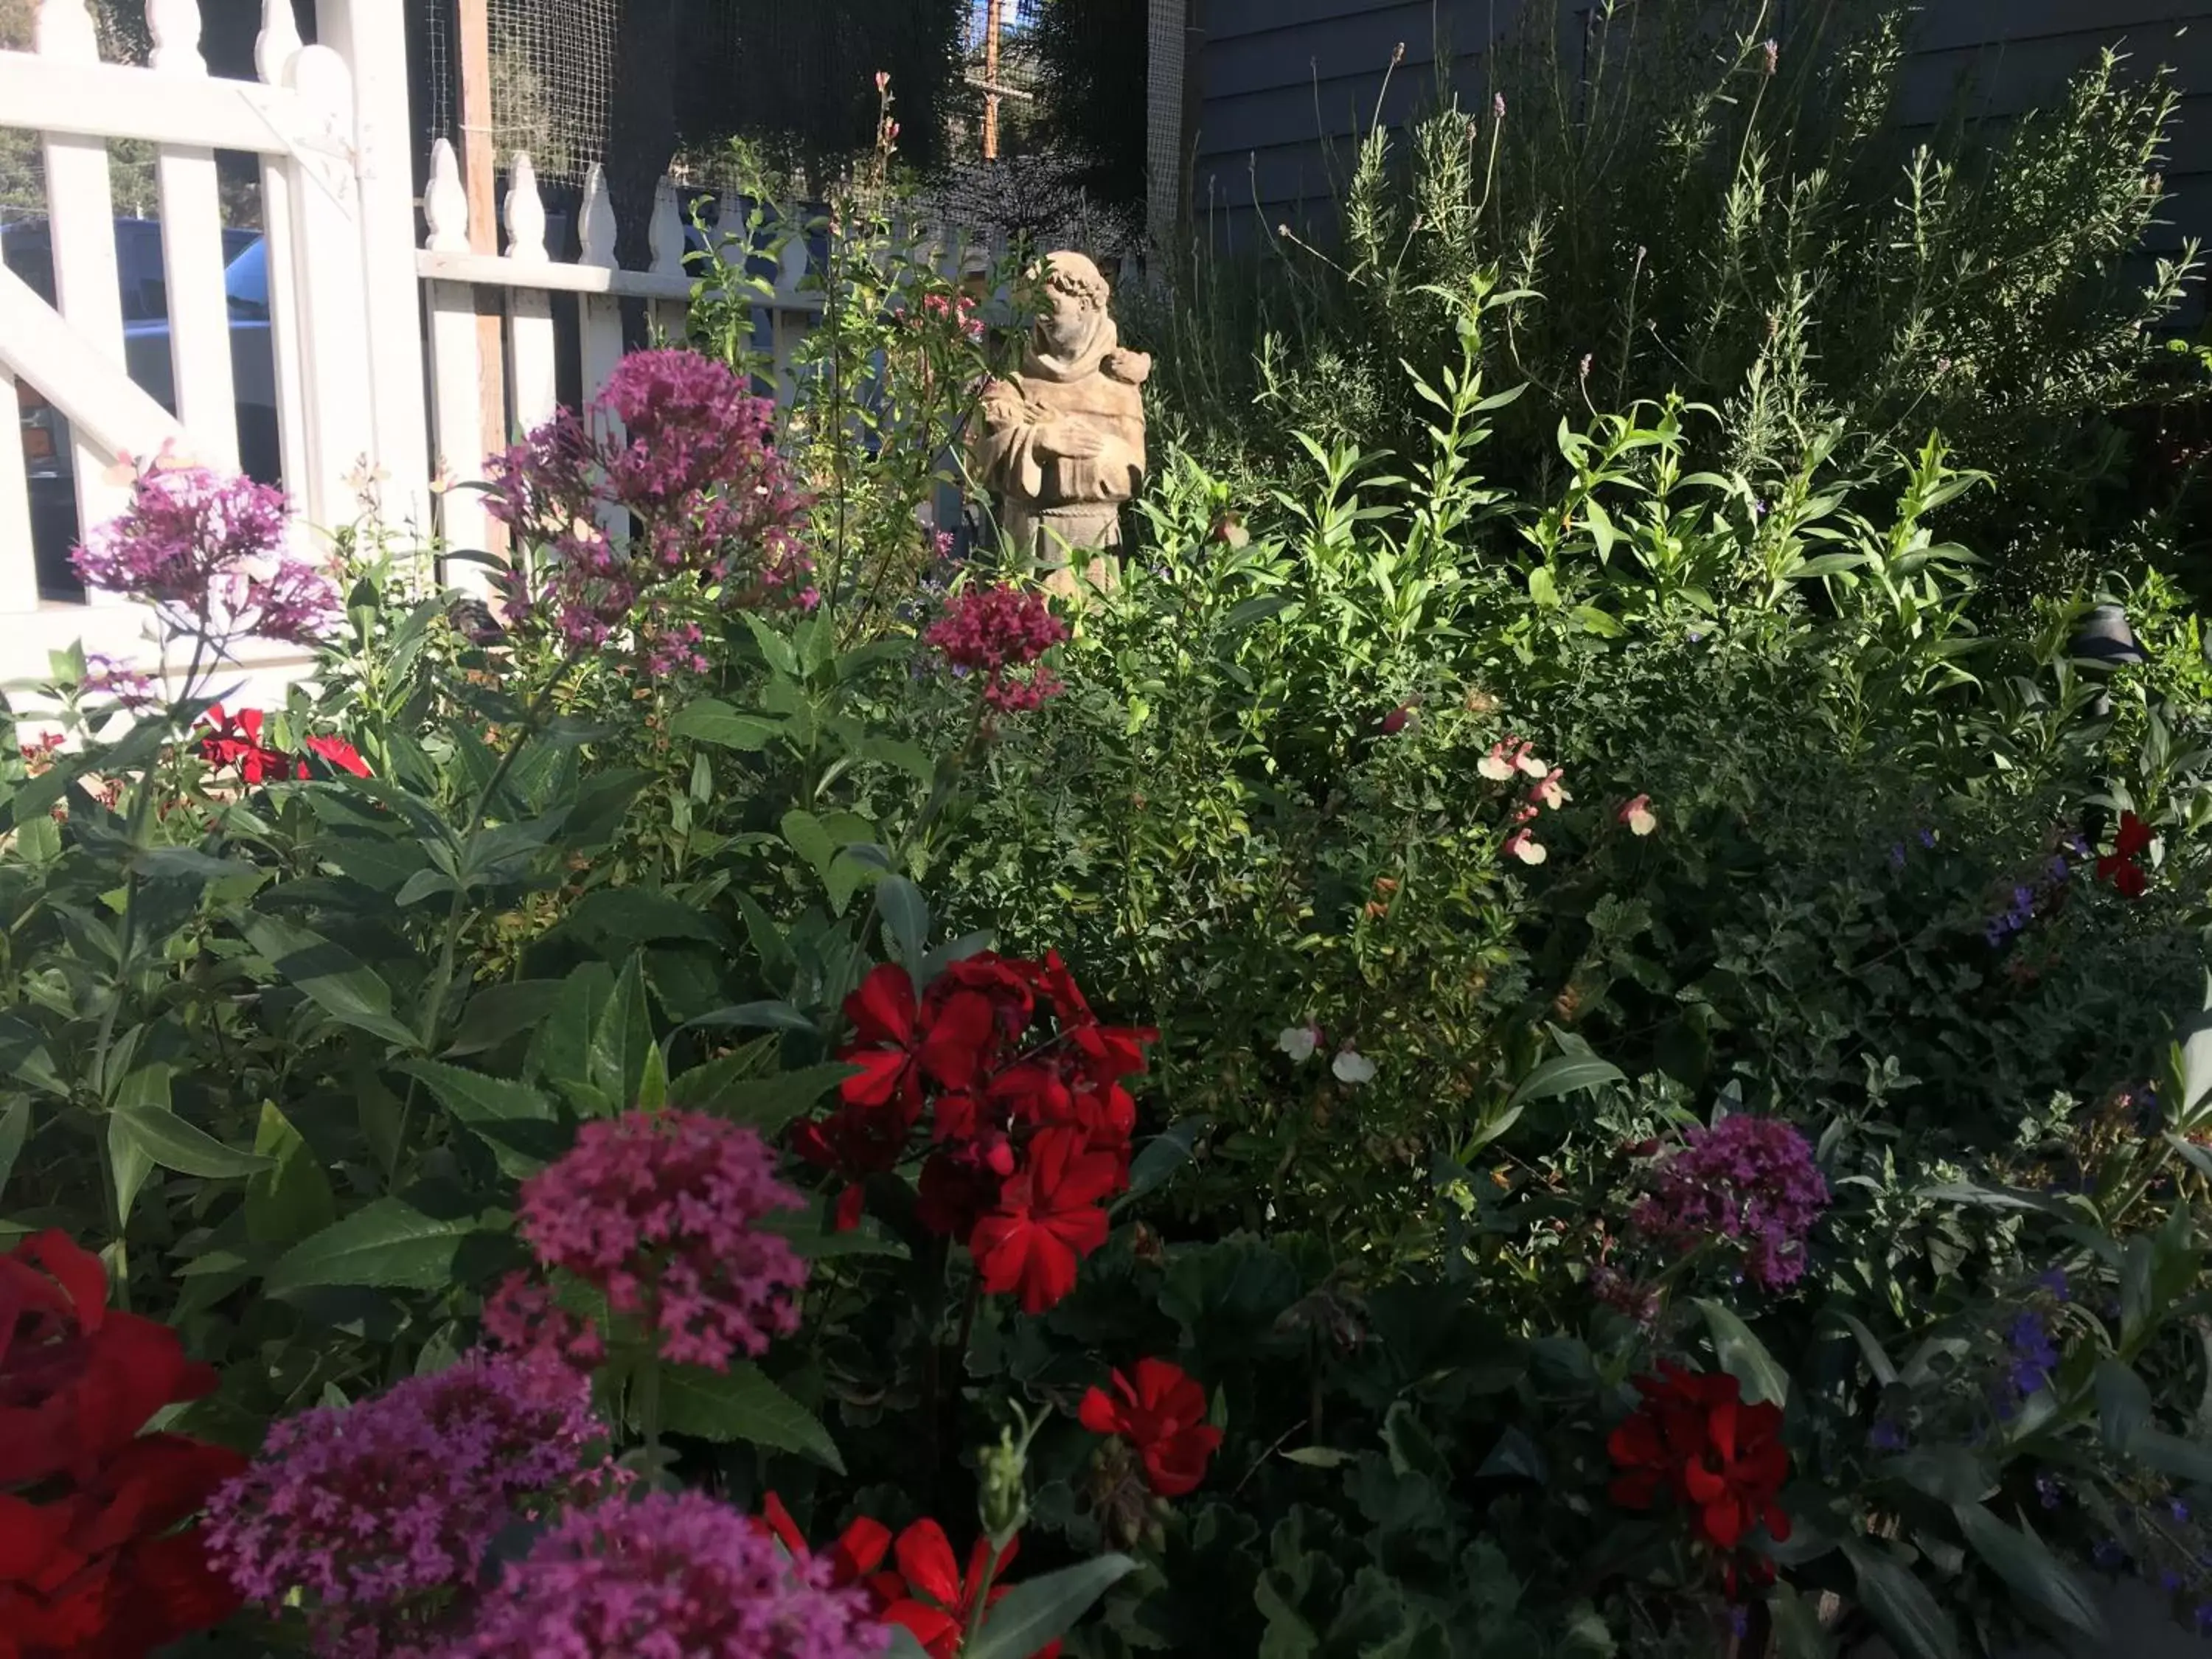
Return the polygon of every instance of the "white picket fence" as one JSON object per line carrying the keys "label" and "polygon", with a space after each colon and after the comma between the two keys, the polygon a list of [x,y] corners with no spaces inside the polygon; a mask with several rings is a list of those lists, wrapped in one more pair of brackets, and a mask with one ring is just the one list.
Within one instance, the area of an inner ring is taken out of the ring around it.
{"label": "white picket fence", "polygon": [[[404,14],[399,0],[317,0],[317,46],[302,46],[289,0],[264,0],[255,82],[211,77],[201,56],[198,0],[145,0],[154,53],[144,68],[100,64],[85,0],[40,0],[34,51],[0,52],[0,121],[42,135],[57,303],[0,269],[0,410],[12,408],[19,384],[35,389],[70,422],[77,522],[94,526],[120,509],[126,490],[112,476],[118,456],[150,457],[167,445],[214,466],[236,465],[239,447],[215,149],[259,155],[282,475],[309,541],[358,519],[363,479],[374,479],[381,520],[404,537],[439,535],[450,549],[483,548],[488,529],[478,495],[442,484],[479,477],[486,430],[520,432],[556,408],[556,293],[576,296],[582,392],[588,398],[621,359],[623,301],[646,301],[665,333],[680,337],[692,287],[676,188],[663,185],[652,222],[650,269],[617,265],[613,210],[596,168],[586,184],[574,263],[550,257],[546,210],[527,155],[510,158],[503,253],[472,252],[468,198],[452,144],[438,143],[420,204],[428,234],[417,247]],[[82,605],[40,598],[23,462],[0,455],[0,682],[45,675],[48,653],[72,642],[149,667],[145,613],[118,596],[93,592]],[[156,146],[175,414],[164,408],[126,373],[106,140],[139,138]],[[787,246],[768,296],[756,304],[784,393],[791,349],[817,313],[802,238]],[[247,649],[248,696],[272,696],[304,664],[295,648]],[[947,274],[983,269],[1001,249],[933,239]],[[496,318],[501,363],[480,362],[479,318]]]}

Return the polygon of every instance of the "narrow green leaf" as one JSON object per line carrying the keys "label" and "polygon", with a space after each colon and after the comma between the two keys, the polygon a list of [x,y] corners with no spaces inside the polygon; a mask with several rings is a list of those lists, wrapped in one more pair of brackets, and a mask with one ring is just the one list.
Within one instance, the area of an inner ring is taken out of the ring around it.
{"label": "narrow green leaf", "polygon": [[1618,1067],[1594,1054],[1559,1054],[1539,1065],[1515,1090],[1508,1103],[1525,1108],[1528,1104],[1586,1089],[1595,1089],[1613,1082],[1626,1082],[1626,1074]]}
{"label": "narrow green leaf", "polygon": [[445,1053],[451,1056],[464,1056],[495,1048],[515,1035],[534,1027],[550,1012],[562,988],[560,981],[526,980],[498,982],[480,987],[472,994]]}
{"label": "narrow green leaf", "polygon": [[1968,1448],[1956,1444],[1937,1443],[1917,1447],[1875,1466],[1877,1475],[1898,1480],[1945,1504],[1954,1505],[1979,1504],[1996,1486],[1980,1460]]}
{"label": "narrow green leaf", "polygon": [[991,1607],[978,1635],[962,1650],[963,1659],[1030,1659],[1036,1650],[1065,1636],[1111,1586],[1136,1569],[1137,1562],[1121,1554],[1111,1553],[1017,1584]]}
{"label": "narrow green leaf", "polygon": [[746,1056],[733,1055],[678,1074],[668,1084],[670,1098],[684,1109],[708,1112],[743,1124],[769,1136],[811,1109],[856,1069],[842,1063],[830,1063],[763,1077],[746,1073]]}
{"label": "narrow green leaf", "polygon": [[293,1125],[273,1102],[264,1101],[257,1131],[255,1152],[270,1159],[270,1166],[248,1178],[243,1209],[248,1237],[257,1244],[287,1246],[331,1224],[337,1217],[335,1198],[322,1164]]}
{"label": "narrow green leaf", "polygon": [[1145,1195],[1164,1184],[1192,1157],[1194,1146],[1213,1127],[1211,1117],[1200,1115],[1182,1119],[1147,1143],[1129,1164],[1128,1186],[1121,1202],[1126,1202]]}
{"label": "narrow green leaf", "polygon": [[4,1112],[0,1112],[0,1194],[3,1194],[22,1147],[26,1143],[31,1126],[30,1105],[27,1097],[18,1096],[10,1100]]}
{"label": "narrow green leaf", "polygon": [[1956,1626],[1912,1571],[1881,1547],[1859,1539],[1846,1538],[1842,1546],[1855,1571],[1856,1596],[1866,1611],[1897,1649],[1901,1659],[1960,1659]]}
{"label": "narrow green leaf", "polygon": [[2212,1448],[2154,1429],[2142,1428],[2130,1437],[2128,1449],[2130,1455],[2160,1472],[2185,1481],[2212,1484]]}
{"label": "narrow green leaf", "polygon": [[1870,1329],[1855,1315],[1842,1311],[1838,1316],[1855,1339],[1876,1381],[1886,1387],[1897,1382],[1899,1375],[1896,1368],[1883,1346]]}
{"label": "narrow green leaf", "polygon": [[784,728],[782,721],[741,713],[719,700],[706,697],[690,704],[672,718],[669,728],[672,735],[750,753],[761,750]]}
{"label": "narrow green leaf", "polygon": [[518,1081],[491,1077],[433,1060],[411,1060],[398,1068],[418,1078],[457,1119],[469,1124],[521,1120],[550,1121],[555,1116],[554,1104],[544,1094]]}
{"label": "narrow green leaf", "polygon": [[240,930],[276,972],[334,1018],[412,1050],[419,1046],[414,1034],[392,1015],[391,990],[377,975],[342,947],[307,930],[272,917],[249,912],[240,919]]}
{"label": "narrow green leaf", "polygon": [[647,1054],[655,1048],[640,960],[635,954],[624,963],[611,995],[593,1028],[588,1055],[588,1081],[622,1110],[635,1103],[645,1071]]}
{"label": "narrow green leaf", "polygon": [[1815,1607],[1787,1583],[1776,1585],[1768,1604],[1779,1659],[1830,1659],[1836,1648],[1833,1639],[1823,1627]]}
{"label": "narrow green leaf", "polygon": [[2095,1371],[2095,1390],[2102,1439],[2110,1449],[2124,1452],[2129,1450],[2138,1434],[2149,1426],[2153,1419],[2153,1401],[2148,1386],[2132,1369],[2115,1357],[2101,1358]]}
{"label": "narrow green leaf", "polygon": [[[665,1430],[721,1443],[750,1443],[812,1458],[841,1474],[846,1471],[836,1443],[818,1419],[752,1364],[741,1361],[722,1374],[692,1366],[665,1366],[659,1382],[662,1423]],[[632,1427],[642,1428],[633,1415]]]}
{"label": "narrow green leaf", "polygon": [[926,956],[932,917],[926,899],[913,882],[902,875],[888,874],[878,881],[876,902],[885,927],[897,947],[899,961],[912,973],[917,972]]}
{"label": "narrow green leaf", "polygon": [[1694,1302],[1705,1319],[1723,1369],[1739,1380],[1745,1401],[1786,1406],[1789,1388],[1788,1376],[1745,1322],[1733,1311],[1717,1302],[1700,1297]]}
{"label": "narrow green leaf", "polygon": [[112,1117],[156,1165],[186,1175],[211,1179],[246,1176],[273,1167],[272,1158],[231,1148],[166,1109],[150,1106],[125,1106],[114,1109]]}
{"label": "narrow green leaf", "polygon": [[153,1157],[119,1112],[111,1112],[107,1126],[106,1139],[111,1173],[115,1191],[116,1218],[118,1229],[126,1224],[134,1207],[136,1197],[155,1167]]}
{"label": "narrow green leaf", "polygon": [[1980,1504],[1955,1506],[1954,1511],[1966,1541],[1974,1553],[2029,1606],[2061,1625],[2092,1637],[2103,1635],[2103,1620],[2094,1601],[2033,1534],[2009,1526]]}
{"label": "narrow green leaf", "polygon": [[365,1286],[420,1290],[441,1289],[450,1282],[454,1255],[463,1237],[477,1229],[469,1220],[437,1220],[398,1200],[385,1196],[295,1244],[275,1264],[264,1284],[268,1294],[279,1296],[316,1286]]}

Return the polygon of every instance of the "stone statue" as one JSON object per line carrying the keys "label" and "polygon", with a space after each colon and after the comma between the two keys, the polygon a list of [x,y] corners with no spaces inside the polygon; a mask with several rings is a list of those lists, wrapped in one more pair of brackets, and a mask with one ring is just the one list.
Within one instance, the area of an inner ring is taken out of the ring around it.
{"label": "stone statue", "polygon": [[[1020,373],[986,385],[974,447],[977,474],[1001,499],[1000,526],[1018,555],[1048,570],[1047,586],[1071,593],[1075,586],[1070,554],[1120,546],[1119,507],[1134,495],[1146,468],[1145,421],[1139,389],[1152,367],[1146,354],[1119,349],[1115,324],[1108,313],[1109,286],[1092,260],[1065,250],[1048,255],[1039,270],[1046,308],[1038,315]],[[1102,586],[1111,580],[1111,561],[1094,556],[1087,565],[1091,581]]]}

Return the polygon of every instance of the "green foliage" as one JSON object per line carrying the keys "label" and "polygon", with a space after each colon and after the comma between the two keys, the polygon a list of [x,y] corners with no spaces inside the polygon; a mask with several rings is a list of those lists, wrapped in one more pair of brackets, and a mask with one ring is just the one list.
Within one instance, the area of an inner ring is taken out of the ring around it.
{"label": "green foliage", "polygon": [[1401,134],[1376,125],[1348,159],[1338,193],[1340,248],[1285,237],[1254,274],[1229,261],[1192,270],[1176,308],[1156,319],[1164,403],[1224,470],[1291,459],[1291,434],[1408,449],[1425,416],[1398,368],[1453,360],[1453,295],[1494,267],[1523,295],[1487,340],[1486,364],[1530,392],[1499,424],[1498,469],[1549,493],[1560,468],[1551,435],[1562,420],[1678,393],[1693,408],[1694,465],[1784,475],[1830,450],[1852,472],[1910,448],[1939,427],[1966,465],[1994,474],[1999,493],[1971,527],[2011,586],[2045,589],[2081,579],[2078,549],[2138,509],[2124,495],[2118,411],[2203,391],[2155,342],[2198,268],[2193,245],[2145,281],[2131,260],[2164,198],[2159,171],[2178,96],[2168,77],[2110,55],[2079,73],[2061,100],[2006,123],[1973,119],[1971,88],[1934,132],[1900,124],[1900,84],[1912,22],[1905,9],[1832,3],[1777,9],[1746,3],[1717,9],[1606,3],[1591,18],[1579,64],[1565,63],[1551,14],[1537,12],[1483,59],[1501,104],[1465,109],[1448,93]]}

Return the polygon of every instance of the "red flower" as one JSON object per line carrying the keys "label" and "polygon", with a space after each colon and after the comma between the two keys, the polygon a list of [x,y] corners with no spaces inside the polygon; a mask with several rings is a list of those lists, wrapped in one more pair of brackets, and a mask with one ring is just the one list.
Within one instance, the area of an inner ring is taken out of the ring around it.
{"label": "red flower", "polygon": [[337,768],[356,776],[371,776],[371,769],[352,744],[337,737],[314,735],[304,738],[305,747],[311,752]]}
{"label": "red flower", "polygon": [[[895,1556],[896,1571],[877,1575],[871,1583],[883,1607],[882,1621],[905,1626],[933,1659],[956,1659],[981,1596],[985,1607],[996,1603],[1011,1588],[1003,1582],[1005,1571],[1018,1554],[1018,1539],[1012,1539],[991,1566],[988,1595],[984,1592],[985,1565],[990,1561],[988,1540],[979,1537],[973,1546],[964,1576],[961,1572],[946,1534],[936,1521],[926,1518],[908,1527],[897,1538]],[[1061,1644],[1057,1639],[1036,1650],[1030,1659],[1056,1659]]]}
{"label": "red flower", "polygon": [[1026,1162],[1002,1188],[998,1208],[978,1222],[969,1243],[986,1291],[1002,1294],[1019,1289],[1024,1312],[1039,1313],[1064,1297],[1073,1286],[1078,1261],[1105,1243],[1109,1219],[1098,1203],[1124,1182],[1125,1164],[1113,1153],[1085,1151],[1085,1138],[1079,1130],[1056,1127],[1038,1131],[1027,1149]]}
{"label": "red flower", "polygon": [[187,1362],[175,1332],[150,1320],[106,1308],[106,1278],[99,1261],[56,1230],[33,1235],[0,1261],[0,1489],[25,1486],[66,1473],[81,1481],[133,1442],[147,1419],[163,1406],[195,1400],[212,1391],[217,1380],[211,1368]]}
{"label": "red flower", "polygon": [[289,777],[297,770],[304,775],[304,768],[282,751],[264,745],[261,739],[265,716],[259,709],[242,709],[234,716],[228,716],[218,703],[208,709],[209,733],[199,744],[201,756],[215,766],[235,766],[243,782],[256,786],[268,779]]}
{"label": "red flower", "polygon": [[1080,1422],[1094,1433],[1121,1436],[1139,1451],[1152,1489],[1159,1496],[1176,1498],[1194,1490],[1203,1480],[1207,1462],[1224,1437],[1221,1431],[1206,1422],[1207,1406],[1204,1388],[1176,1365],[1163,1359],[1146,1358],[1137,1362],[1133,1382],[1117,1370],[1109,1377],[1118,1400],[1096,1386],[1089,1389],[1079,1407]]}
{"label": "red flower", "polygon": [[[874,1586],[868,1578],[879,1566],[893,1540],[890,1528],[865,1516],[849,1524],[830,1551],[830,1586],[837,1589],[859,1585],[873,1595]],[[763,1515],[755,1524],[780,1540],[796,1562],[809,1561],[812,1553],[778,1495],[772,1491],[764,1495]]]}
{"label": "red flower", "polygon": [[1607,1449],[1622,1472],[1611,1485],[1612,1500],[1626,1508],[1649,1509],[1664,1489],[1692,1510],[1695,1534],[1721,1552],[1734,1552],[1747,1534],[1762,1523],[1778,1542],[1790,1536],[1790,1519],[1776,1500],[1788,1474],[1788,1453],[1780,1438],[1781,1409],[1771,1404],[1744,1405],[1735,1377],[1722,1373],[1692,1374],[1662,1361],[1662,1376],[1635,1379],[1645,1402],[1613,1430]]}
{"label": "red flower", "polygon": [[138,1659],[191,1632],[218,1624],[236,1609],[241,1598],[209,1565],[198,1529],[173,1530],[198,1511],[215,1488],[245,1470],[247,1460],[234,1451],[173,1435],[158,1434],[133,1439],[78,1487],[45,1504],[0,1495],[0,1653],[30,1659]]}
{"label": "red flower", "polygon": [[855,1028],[856,1042],[840,1052],[839,1059],[860,1069],[841,1084],[841,1097],[849,1105],[878,1107],[896,1103],[903,1130],[920,1119],[925,1079],[957,1090],[972,1085],[995,1021],[990,1001],[978,995],[933,996],[929,1008],[919,1007],[911,979],[903,967],[885,963],[874,968],[846,1002],[843,1009]]}
{"label": "red flower", "polygon": [[2150,848],[2154,832],[2132,811],[2124,810],[2112,854],[2100,857],[2096,864],[2097,879],[2110,882],[2124,897],[2137,899],[2147,890],[2148,875],[2137,860]]}

